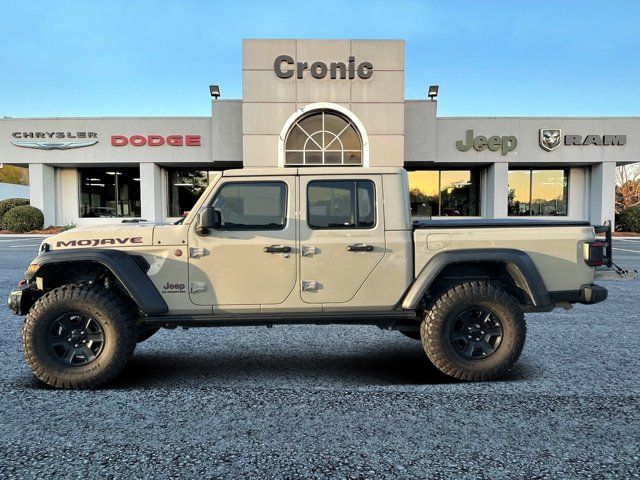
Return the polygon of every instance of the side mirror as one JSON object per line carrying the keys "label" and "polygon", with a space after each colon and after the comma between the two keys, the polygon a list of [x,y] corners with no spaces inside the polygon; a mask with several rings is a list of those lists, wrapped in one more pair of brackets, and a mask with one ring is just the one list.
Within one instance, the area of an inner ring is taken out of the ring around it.
{"label": "side mirror", "polygon": [[203,235],[208,234],[210,229],[220,228],[222,222],[221,219],[221,215],[220,211],[215,209],[212,207],[206,207],[197,214],[196,232]]}

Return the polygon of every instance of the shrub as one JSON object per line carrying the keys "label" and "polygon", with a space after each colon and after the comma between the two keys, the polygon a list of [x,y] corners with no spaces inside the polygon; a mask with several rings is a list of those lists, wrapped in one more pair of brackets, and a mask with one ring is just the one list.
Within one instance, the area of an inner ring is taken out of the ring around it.
{"label": "shrub", "polygon": [[17,206],[29,205],[29,200],[22,198],[11,198],[0,201],[0,223],[3,217],[8,211]]}
{"label": "shrub", "polygon": [[640,205],[630,207],[622,211],[619,216],[619,221],[623,224],[626,231],[636,232],[640,232]]}
{"label": "shrub", "polygon": [[22,233],[43,228],[44,217],[41,211],[34,207],[26,205],[21,206],[17,206],[8,211],[2,218],[2,229],[9,230],[18,233]]}

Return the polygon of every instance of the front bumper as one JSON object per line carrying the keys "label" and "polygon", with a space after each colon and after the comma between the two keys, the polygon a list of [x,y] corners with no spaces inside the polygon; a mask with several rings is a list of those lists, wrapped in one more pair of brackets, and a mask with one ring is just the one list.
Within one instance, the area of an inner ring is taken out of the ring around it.
{"label": "front bumper", "polygon": [[10,310],[17,315],[26,315],[31,307],[40,296],[44,293],[36,288],[34,284],[24,284],[11,291],[8,297],[7,303]]}

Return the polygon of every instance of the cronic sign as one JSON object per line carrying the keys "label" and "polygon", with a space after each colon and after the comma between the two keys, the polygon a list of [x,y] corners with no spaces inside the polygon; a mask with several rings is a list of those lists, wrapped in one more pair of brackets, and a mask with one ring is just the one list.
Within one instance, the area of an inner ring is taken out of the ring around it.
{"label": "cronic sign", "polygon": [[348,57],[348,62],[332,62],[328,64],[322,61],[310,62],[296,62],[290,55],[281,55],[275,58],[273,68],[277,77],[284,79],[291,78],[295,74],[297,79],[303,79],[304,73],[307,69],[313,78],[320,79],[325,78],[328,74],[331,79],[354,79],[357,77],[363,79],[369,79],[373,76],[374,67],[372,63],[365,61],[356,64],[356,60],[354,56]]}

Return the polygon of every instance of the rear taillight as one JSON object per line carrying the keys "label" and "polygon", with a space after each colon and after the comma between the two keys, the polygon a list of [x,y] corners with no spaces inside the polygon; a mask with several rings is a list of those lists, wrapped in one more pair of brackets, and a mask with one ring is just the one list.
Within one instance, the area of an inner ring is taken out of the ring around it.
{"label": "rear taillight", "polygon": [[606,260],[606,254],[607,242],[595,241],[593,242],[589,242],[584,244],[584,259],[587,264],[594,267],[604,265]]}
{"label": "rear taillight", "polygon": [[[586,263],[591,266],[599,266],[604,265],[611,268],[613,264],[612,251],[612,235],[611,222],[607,221],[602,226],[594,226],[594,232],[596,235],[596,239],[592,242],[585,244],[584,258]],[[604,239],[602,236],[604,233]]]}

